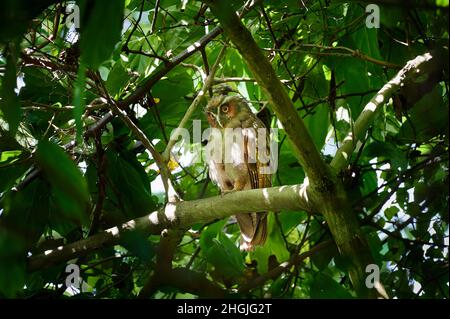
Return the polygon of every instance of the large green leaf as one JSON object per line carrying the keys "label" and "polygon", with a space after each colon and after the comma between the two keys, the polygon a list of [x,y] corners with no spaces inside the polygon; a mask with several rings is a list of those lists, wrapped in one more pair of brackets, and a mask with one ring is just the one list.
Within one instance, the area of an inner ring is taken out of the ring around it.
{"label": "large green leaf", "polygon": [[44,231],[47,221],[49,210],[49,193],[48,188],[45,182],[40,180],[35,180],[22,190],[9,192],[2,201],[0,208],[3,208],[3,213],[0,217],[0,293],[7,297],[14,297],[17,293],[23,289],[25,278],[25,260],[27,252],[36,242]]}
{"label": "large green leaf", "polygon": [[57,81],[49,70],[41,69],[30,67],[24,67],[20,70],[23,73],[25,85],[20,91],[19,95],[20,99],[47,104],[51,104],[59,102],[65,105],[70,101],[68,89],[62,85],[62,81]]}
{"label": "large green leaf", "polygon": [[202,233],[200,240],[200,247],[207,260],[214,266],[216,271],[226,280],[234,280],[242,276],[244,269],[244,261],[238,247],[222,232],[225,221],[219,221],[207,227]]}
{"label": "large green leaf", "polygon": [[1,97],[0,102],[0,109],[9,125],[9,132],[14,136],[17,131],[21,117],[22,113],[19,99],[15,91],[16,87],[17,79],[16,60],[14,56],[14,52],[10,52],[7,57],[7,63],[5,73],[2,80],[0,94]]}
{"label": "large green leaf", "polygon": [[289,258],[289,252],[286,247],[285,241],[284,241],[282,236],[281,230],[276,221],[273,213],[269,214],[267,219],[268,227],[268,234],[266,242],[263,246],[257,246],[251,254],[251,258],[257,261],[257,269],[260,274],[265,274],[269,269],[269,259],[271,255],[275,256],[278,262],[281,263],[285,261]]}
{"label": "large green leaf", "polygon": [[[335,244],[332,244],[322,249],[311,257],[311,260],[318,269],[321,270],[325,269],[333,258],[334,257],[339,255],[339,253]],[[332,238],[331,238],[327,238],[325,239],[332,240]]]}
{"label": "large green leaf", "polygon": [[104,0],[96,0],[91,7],[92,2],[86,3],[85,9],[92,11],[84,13],[87,19],[86,23],[81,25],[81,37],[80,41],[81,55],[82,62],[90,67],[95,69],[104,61],[110,57],[115,45],[120,39],[122,27],[122,21],[124,10],[124,0],[118,0],[112,1]]}
{"label": "large green leaf", "polygon": [[135,231],[125,232],[121,237],[121,244],[131,252],[140,258],[144,262],[150,262],[155,253],[155,248],[150,241],[148,241],[145,235],[139,231]]}
{"label": "large green leaf", "polygon": [[6,225],[10,231],[12,231],[17,235],[22,236],[23,240],[27,247],[31,247],[39,238],[43,232],[46,225],[49,212],[49,190],[47,184],[43,181],[38,179],[34,181],[22,190],[9,192],[6,196],[4,206],[4,215],[2,215],[2,224]]}
{"label": "large green leaf", "polygon": [[31,163],[29,159],[29,153],[22,150],[1,150],[2,145],[0,140],[0,177],[1,175],[0,184],[0,192],[9,190],[25,172],[29,167]]}
{"label": "large green leaf", "polygon": [[332,278],[328,275],[324,273],[318,273],[314,279],[311,286],[311,298],[322,298],[326,299],[330,298],[337,299],[345,299],[352,298],[352,295],[343,287]]}
{"label": "large green leaf", "polygon": [[440,134],[448,133],[448,111],[449,113],[448,105],[445,105],[442,97],[441,88],[437,85],[432,91],[423,97],[408,111],[409,115],[409,119],[404,122],[400,128],[399,137],[407,142],[417,139],[421,139],[425,141]]}
{"label": "large green leaf", "polygon": [[25,264],[25,243],[23,242],[23,238],[8,230],[3,228],[0,223],[0,274],[1,272],[0,281],[0,297],[5,297],[9,298],[16,297],[19,291],[22,290],[25,282],[25,273],[26,269]]}
{"label": "large green leaf", "polygon": [[[151,196],[149,179],[136,157],[130,154],[127,155],[115,153],[108,149],[106,154],[107,160],[106,173],[108,182],[107,187],[108,201],[107,205],[112,205],[116,207],[115,211],[118,216],[110,216],[117,221],[122,221],[147,214],[156,208],[156,204],[153,197]],[[108,214],[113,213],[108,211]]]}
{"label": "large green leaf", "polygon": [[178,123],[180,117],[185,113],[187,108],[190,104],[189,100],[185,99],[185,96],[193,92],[192,80],[188,73],[184,70],[179,70],[178,72],[174,72],[170,77],[162,79],[156,83],[152,89],[152,95],[159,100],[158,106],[161,118],[165,122],[174,123]]}
{"label": "large green leaf", "polygon": [[407,167],[408,161],[404,152],[391,143],[379,142],[373,142],[364,149],[363,153],[368,157],[374,158],[378,157],[381,160],[388,159],[394,169],[400,168],[404,169]]}
{"label": "large green leaf", "polygon": [[64,151],[62,148],[51,142],[44,140],[39,143],[36,155],[36,159],[37,163],[44,173],[46,178],[52,186],[51,190],[55,201],[61,209],[61,213],[65,215],[68,219],[79,222],[86,225],[89,221],[88,216],[89,198],[86,181],[80,171],[75,164]]}
{"label": "large green leaf", "polygon": [[126,85],[126,84],[130,79],[129,75],[125,68],[123,66],[120,60],[114,64],[114,65],[108,76],[107,80],[105,83],[106,87],[108,90],[109,94],[113,97],[114,97],[122,91]]}
{"label": "large green leaf", "polygon": [[314,108],[313,113],[307,116],[304,121],[313,140],[318,150],[321,150],[325,143],[325,139],[328,133],[329,119],[328,105],[324,104],[320,104]]}
{"label": "large green leaf", "polygon": [[77,77],[74,88],[73,93],[73,102],[74,108],[73,113],[75,121],[77,133],[76,136],[77,142],[80,143],[82,134],[82,116],[84,112],[85,108],[85,87],[86,77],[85,73],[86,69],[82,62],[79,66]]}
{"label": "large green leaf", "polygon": [[23,165],[17,165],[3,167],[0,167],[0,173],[1,177],[0,182],[0,191],[2,191],[6,190],[14,185],[17,180],[25,173],[28,168],[27,165]]}

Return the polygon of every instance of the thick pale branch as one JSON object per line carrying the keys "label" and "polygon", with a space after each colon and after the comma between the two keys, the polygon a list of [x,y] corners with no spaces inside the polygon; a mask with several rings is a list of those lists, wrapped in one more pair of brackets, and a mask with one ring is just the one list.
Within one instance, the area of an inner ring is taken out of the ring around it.
{"label": "thick pale branch", "polygon": [[268,211],[291,210],[311,210],[306,193],[306,187],[302,185],[292,185],[235,192],[220,196],[197,200],[169,203],[163,208],[147,215],[127,222],[120,226],[114,227],[85,239],[58,248],[52,251],[48,251],[43,254],[30,257],[28,267],[32,271],[60,263],[84,255],[101,248],[111,246],[119,243],[124,231],[137,230],[147,234],[160,234],[165,228],[187,228],[197,223],[205,223],[230,216],[240,212],[244,213]]}
{"label": "thick pale branch", "polygon": [[430,53],[426,53],[409,61],[396,75],[396,76],[383,86],[364,108],[354,124],[353,129],[344,140],[343,144],[338,150],[334,158],[331,163],[331,166],[338,171],[345,167],[349,160],[358,142],[363,140],[369,126],[373,121],[377,112],[401,86],[408,77],[416,77],[422,75],[426,72],[426,68],[422,66],[433,58]]}

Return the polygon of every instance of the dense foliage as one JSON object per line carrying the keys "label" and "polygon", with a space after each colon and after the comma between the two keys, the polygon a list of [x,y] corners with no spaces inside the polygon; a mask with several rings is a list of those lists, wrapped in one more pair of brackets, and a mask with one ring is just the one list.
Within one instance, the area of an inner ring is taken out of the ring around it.
{"label": "dense foliage", "polygon": [[[269,215],[269,237],[266,245],[249,254],[238,251],[239,231],[234,219],[197,223],[187,230],[163,236],[137,231],[126,232],[115,245],[108,245],[66,261],[31,268],[29,258],[80,240],[163,207],[167,198],[161,182],[158,162],[132,124],[142,132],[156,152],[164,153],[172,130],[176,128],[203,85],[223,46],[227,47],[216,71],[214,83],[227,83],[248,99],[256,111],[263,109],[270,126],[278,129],[279,163],[273,186],[303,183],[305,174],[292,152],[290,144],[263,91],[227,35],[213,29],[220,24],[205,4],[199,1],[160,0],[33,1],[7,0],[0,16],[0,297],[49,298],[76,297],[132,298],[138,295],[155,298],[210,297],[236,294],[241,297],[334,298],[356,297],[347,272],[347,260],[341,259],[323,215],[283,210]],[[410,59],[430,51],[438,57],[425,77],[408,81],[389,100],[370,127],[364,141],[352,155],[349,166],[339,172],[372,255],[381,272],[381,282],[391,298],[449,298],[448,232],[448,191],[448,1],[380,1],[380,28],[366,27],[366,1],[267,1],[255,4],[241,18],[284,85],[325,161],[329,163],[366,104]],[[172,158],[167,163],[171,182],[180,200],[187,201],[219,195],[218,188],[209,181],[206,164]],[[79,265],[83,284],[67,288],[67,263]],[[192,130],[192,119],[202,119],[202,128],[208,127],[202,111],[205,101],[201,101],[185,126]],[[229,5],[238,12],[245,2],[234,0]],[[73,18],[73,3],[79,8],[79,26]],[[170,279],[162,275],[166,267],[175,269]],[[285,270],[279,265],[295,258],[295,262]]]}

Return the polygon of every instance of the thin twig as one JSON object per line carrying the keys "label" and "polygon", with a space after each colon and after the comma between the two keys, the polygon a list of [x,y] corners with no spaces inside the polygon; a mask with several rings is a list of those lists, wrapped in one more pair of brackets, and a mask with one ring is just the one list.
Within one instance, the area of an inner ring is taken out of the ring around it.
{"label": "thin twig", "polygon": [[155,29],[157,18],[159,10],[160,4],[160,0],[156,0],[154,10],[154,14],[151,25],[150,30],[150,34],[153,34]]}
{"label": "thin twig", "polygon": [[271,51],[289,52],[298,53],[305,53],[317,55],[322,56],[328,56],[351,57],[356,57],[363,60],[379,65],[389,68],[396,69],[401,69],[401,66],[389,62],[383,61],[376,59],[364,54],[358,50],[353,50],[353,49],[341,46],[331,47],[333,46],[326,46],[314,44],[296,44],[300,47],[310,48],[314,48],[322,50],[337,51],[344,51],[348,53],[336,52],[317,52],[305,50],[293,49],[282,49],[266,48],[262,50]]}

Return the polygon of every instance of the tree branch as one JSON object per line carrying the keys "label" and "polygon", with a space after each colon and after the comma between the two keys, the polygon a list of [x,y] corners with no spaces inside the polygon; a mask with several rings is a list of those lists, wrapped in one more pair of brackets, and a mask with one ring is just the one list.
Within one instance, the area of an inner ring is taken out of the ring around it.
{"label": "tree branch", "polygon": [[290,270],[293,266],[297,266],[303,261],[307,258],[313,255],[332,244],[333,244],[333,240],[329,240],[320,243],[313,247],[308,251],[304,252],[300,254],[291,256],[290,260],[286,262],[282,263],[276,267],[270,270],[266,273],[252,280],[247,283],[242,285],[239,289],[239,293],[245,293],[255,288],[263,285],[267,280],[278,278],[282,273]]}
{"label": "tree branch", "polygon": [[331,165],[336,171],[340,171],[350,160],[352,154],[358,142],[363,140],[369,126],[375,118],[377,112],[401,86],[408,78],[423,75],[426,71],[423,65],[429,62],[433,59],[432,53],[425,53],[407,62],[407,63],[388,83],[383,86],[364,108],[358,117],[353,127],[353,131],[348,134],[332,161]]}
{"label": "tree branch", "polygon": [[315,48],[322,50],[333,51],[345,51],[349,53],[335,52],[327,52],[317,51],[319,52],[305,50],[291,49],[268,48],[263,50],[269,51],[290,52],[301,52],[314,55],[321,56],[327,56],[350,57],[355,57],[365,61],[379,65],[388,68],[396,69],[400,69],[401,66],[386,61],[378,60],[367,55],[358,50],[353,50],[353,49],[341,46],[331,47],[333,46],[326,46],[314,44],[297,44],[298,47]]}
{"label": "tree branch", "polygon": [[186,292],[205,298],[225,298],[228,294],[225,290],[215,283],[209,280],[201,273],[183,268],[175,268],[167,274],[164,278],[164,284],[170,286],[174,287]]}
{"label": "tree branch", "polygon": [[121,225],[111,228],[87,238],[35,256],[31,256],[28,261],[28,270],[33,271],[48,267],[89,253],[101,248],[117,244],[125,231],[139,230],[146,234],[160,234],[165,228],[176,228],[180,229],[187,228],[197,223],[205,223],[230,216],[240,212],[244,213],[285,210],[302,210],[311,211],[305,187],[302,183],[298,185],[284,186],[240,191],[210,198],[172,203],[168,203],[165,207],[139,218],[131,220]]}
{"label": "tree branch", "polygon": [[168,277],[171,277],[172,267],[172,261],[173,257],[178,245],[182,239],[185,231],[177,229],[172,229],[168,230],[164,230],[161,234],[161,238],[158,246],[158,250],[156,263],[153,275],[149,277],[144,286],[139,293],[139,298],[146,298],[152,295],[156,290],[160,286],[167,282]]}

